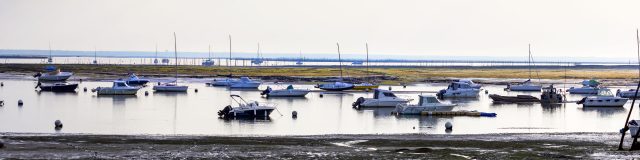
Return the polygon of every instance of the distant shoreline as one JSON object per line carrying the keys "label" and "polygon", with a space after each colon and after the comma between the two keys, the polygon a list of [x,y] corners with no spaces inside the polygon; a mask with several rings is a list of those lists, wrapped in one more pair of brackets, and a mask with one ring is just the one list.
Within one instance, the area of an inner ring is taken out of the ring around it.
{"label": "distant shoreline", "polygon": [[[381,84],[394,85],[430,82],[448,82],[458,79],[467,78],[476,79],[479,83],[492,84],[504,84],[518,82],[529,77],[528,67],[518,66],[479,66],[475,67],[463,66],[454,66],[444,67],[440,66],[410,67],[404,66],[386,67],[370,67],[368,73],[365,66],[349,66],[342,69],[346,79],[356,81],[373,81]],[[203,78],[228,77],[230,73],[235,77],[246,76],[267,81],[316,83],[338,78],[340,73],[336,66],[303,66],[235,67],[217,66],[213,67],[199,66],[186,66],[178,66],[179,76],[185,78]],[[633,65],[623,66],[590,65],[586,66],[571,66],[567,67],[549,66],[542,66],[536,67],[531,75],[533,79],[558,80],[566,79],[570,81],[589,79],[598,79],[613,85],[627,85],[636,83],[638,75],[637,66]],[[64,71],[70,71],[75,73],[75,77],[80,77],[86,79],[112,79],[122,78],[131,72],[144,77],[174,77],[174,66],[170,65],[104,65],[82,64],[60,64],[56,66]],[[0,73],[30,75],[40,72],[49,64],[0,64]]]}

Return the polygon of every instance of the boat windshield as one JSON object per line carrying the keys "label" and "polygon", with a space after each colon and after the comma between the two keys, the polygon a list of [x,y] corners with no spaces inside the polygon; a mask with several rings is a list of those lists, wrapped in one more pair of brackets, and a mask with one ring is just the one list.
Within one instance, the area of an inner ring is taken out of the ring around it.
{"label": "boat windshield", "polygon": [[425,105],[423,104],[435,103],[439,103],[439,101],[435,98],[437,97],[421,97],[419,104],[421,106]]}
{"label": "boat windshield", "polygon": [[383,95],[386,97],[396,97],[396,95],[392,93],[387,92],[383,92]]}
{"label": "boat windshield", "polygon": [[599,90],[597,95],[600,96],[613,96],[612,92],[610,90],[606,89],[603,89]]}
{"label": "boat windshield", "polygon": [[115,82],[114,85],[116,87],[127,87],[127,85],[125,83],[121,82]]}

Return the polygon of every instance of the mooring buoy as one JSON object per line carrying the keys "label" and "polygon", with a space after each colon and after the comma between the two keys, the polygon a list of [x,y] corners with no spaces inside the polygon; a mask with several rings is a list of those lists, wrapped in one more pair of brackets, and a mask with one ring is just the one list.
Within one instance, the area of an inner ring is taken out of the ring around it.
{"label": "mooring buoy", "polygon": [[62,129],[62,121],[58,120],[54,121],[56,122],[53,122],[54,125],[56,130],[58,130]]}
{"label": "mooring buoy", "polygon": [[319,97],[321,97],[322,99],[323,95],[322,92],[321,94],[320,92]]}
{"label": "mooring buoy", "polygon": [[295,118],[293,119],[297,118],[297,114],[298,116],[297,111],[293,111],[292,114],[292,118]]}
{"label": "mooring buoy", "polygon": [[4,86],[3,82],[0,82],[0,87],[3,87]]}
{"label": "mooring buoy", "polygon": [[198,91],[197,87],[195,90],[196,94]]}
{"label": "mooring buoy", "polygon": [[83,89],[84,92],[87,92],[87,88],[85,86]]}
{"label": "mooring buoy", "polygon": [[22,106],[23,105],[23,101],[22,100],[18,100],[18,106]]}
{"label": "mooring buoy", "polygon": [[403,84],[403,88],[406,88],[408,86],[404,85]]}
{"label": "mooring buoy", "polygon": [[391,92],[392,88],[390,85],[388,89],[389,90],[390,90]]}
{"label": "mooring buoy", "polygon": [[159,82],[157,82],[157,85],[161,85],[161,83]]}
{"label": "mooring buoy", "polygon": [[485,90],[485,94],[488,94],[488,90]]}
{"label": "mooring buoy", "polygon": [[148,90],[147,92],[146,90],[144,93],[145,96],[148,96],[149,94]]}
{"label": "mooring buoy", "polygon": [[447,122],[445,123],[445,127],[447,130],[451,130],[452,128],[453,127],[451,122]]}

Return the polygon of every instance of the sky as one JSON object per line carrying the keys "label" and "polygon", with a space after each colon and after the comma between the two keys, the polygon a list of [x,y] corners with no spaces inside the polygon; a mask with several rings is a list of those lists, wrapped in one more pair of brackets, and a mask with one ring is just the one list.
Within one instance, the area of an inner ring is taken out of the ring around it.
{"label": "sky", "polygon": [[336,43],[340,43],[342,54],[365,54],[365,43],[369,44],[370,54],[425,56],[448,56],[527,57],[527,47],[530,42],[534,56],[565,58],[570,57],[614,57],[627,58],[636,56],[636,28],[640,26],[640,1],[632,0],[396,0],[178,0],[0,0],[0,49],[48,49],[49,45],[55,50],[89,50],[110,51],[154,51],[157,43],[159,50],[173,50],[173,32],[177,34],[178,51],[207,52],[210,43],[214,52],[229,52],[229,35],[231,35],[233,52],[255,52],[259,42],[263,53],[310,53],[334,56],[337,52]]}

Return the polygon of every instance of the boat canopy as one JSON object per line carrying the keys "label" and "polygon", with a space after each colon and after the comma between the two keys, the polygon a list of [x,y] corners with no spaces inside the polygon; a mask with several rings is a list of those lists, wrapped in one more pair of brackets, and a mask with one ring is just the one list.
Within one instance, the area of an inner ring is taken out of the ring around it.
{"label": "boat canopy", "polygon": [[420,95],[420,99],[418,104],[419,106],[423,106],[424,104],[435,103],[439,103],[439,101],[435,96],[429,95]]}

